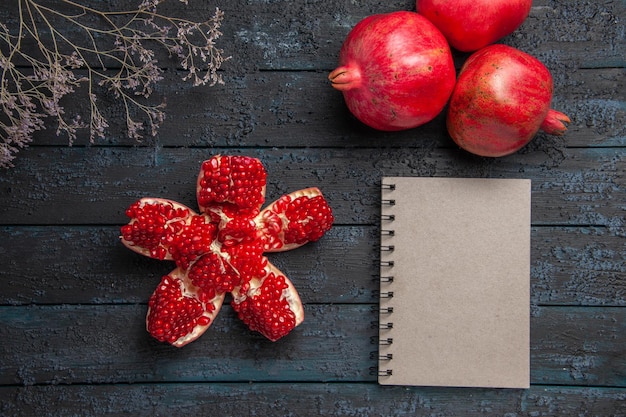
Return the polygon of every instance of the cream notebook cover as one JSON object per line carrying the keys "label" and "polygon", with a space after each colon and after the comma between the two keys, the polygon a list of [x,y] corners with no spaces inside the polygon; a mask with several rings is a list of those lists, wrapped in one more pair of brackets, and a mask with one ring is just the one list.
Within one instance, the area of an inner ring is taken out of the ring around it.
{"label": "cream notebook cover", "polygon": [[528,388],[530,383],[530,308],[529,304],[530,248],[530,179],[485,179],[384,177],[382,188],[380,315],[378,380],[380,384],[399,385],[518,388]]}

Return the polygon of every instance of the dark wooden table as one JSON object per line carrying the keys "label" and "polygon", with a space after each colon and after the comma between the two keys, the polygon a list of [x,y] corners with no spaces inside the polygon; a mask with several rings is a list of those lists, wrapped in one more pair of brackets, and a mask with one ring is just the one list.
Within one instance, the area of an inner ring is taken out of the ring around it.
{"label": "dark wooden table", "polygon": [[[0,171],[0,415],[5,416],[406,416],[626,416],[626,155],[624,2],[607,0],[535,1],[530,16],[520,29],[502,41],[537,56],[552,71],[555,82],[554,106],[573,119],[566,136],[557,138],[539,134],[531,144],[513,156],[497,159],[476,158],[458,149],[447,136],[442,118],[410,131],[391,133],[373,132],[350,117],[339,92],[332,90],[326,76],[336,65],[339,48],[350,29],[367,14],[416,9],[413,1],[292,1],[190,0],[189,7],[172,1],[169,8],[190,17],[210,15],[217,5],[226,13],[219,44],[232,59],[223,66],[224,85],[194,88],[182,82],[175,68],[169,68],[155,95],[167,98],[167,118],[157,138],[138,143],[126,138],[114,119],[106,138],[91,146],[85,133],[71,146],[51,128],[38,134],[30,147],[20,152],[12,169]],[[372,374],[377,298],[380,180],[382,175],[514,178],[532,179],[531,328],[531,388],[527,390],[379,386]],[[297,189],[318,185],[327,197],[336,215],[336,224],[320,242],[270,257],[293,281],[305,303],[306,321],[287,337],[273,344],[245,327],[225,305],[213,327],[198,340],[180,350],[157,342],[146,333],[144,323],[148,297],[172,264],[140,257],[118,242],[119,226],[126,222],[124,209],[140,196],[167,197],[194,207],[194,183],[201,161],[217,154],[247,154],[261,159],[268,169],[268,200]],[[0,7],[0,21],[10,21],[17,7],[6,1]],[[129,6],[134,2],[122,1],[102,7]],[[112,99],[111,111],[122,111]],[[465,56],[456,54],[459,65]]]}

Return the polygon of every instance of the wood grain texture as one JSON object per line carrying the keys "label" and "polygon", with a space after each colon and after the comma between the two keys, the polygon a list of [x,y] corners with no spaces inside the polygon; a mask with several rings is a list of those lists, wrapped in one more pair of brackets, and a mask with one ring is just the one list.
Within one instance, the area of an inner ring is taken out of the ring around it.
{"label": "wood grain texture", "polygon": [[[332,89],[326,76],[335,66],[344,37],[359,20],[371,14],[415,9],[415,1],[223,0],[179,2],[172,0],[158,5],[162,12],[195,19],[211,16],[217,5],[225,14],[219,46],[232,57],[222,68],[225,85],[195,88],[181,81],[182,71],[165,55],[156,53],[165,76],[154,92],[155,103],[165,99],[167,118],[156,137],[137,142],[125,137],[122,105],[105,93],[100,98],[111,126],[105,139],[89,145],[87,132],[81,132],[73,147],[50,126],[37,134],[30,147],[19,152],[14,168],[0,172],[0,416],[177,416],[182,415],[265,416],[386,416],[626,417],[626,135],[625,36],[626,6],[623,1],[579,0],[535,0],[527,21],[503,42],[536,56],[551,70],[555,86],[553,106],[573,119],[565,136],[556,138],[541,134],[520,152],[500,159],[477,158],[457,149],[446,133],[443,114],[424,126],[402,132],[378,132],[361,125],[348,111],[340,93]],[[369,369],[377,364],[372,338],[376,338],[380,180],[385,175],[532,179],[531,275],[531,389],[503,390],[379,386]],[[277,344],[249,331],[226,304],[211,328],[199,340],[179,350],[154,341],[145,330],[146,302],[162,275],[170,271],[172,264],[141,257],[120,245],[118,238],[126,207],[141,196],[165,197],[195,207],[195,179],[202,161],[218,153],[260,157],[268,171],[267,202],[287,192],[318,185],[335,211],[336,225],[318,242],[270,257],[291,278],[305,303],[305,322]],[[0,23],[16,27],[17,1],[0,4]],[[136,0],[80,2],[105,10],[135,8]],[[66,113],[80,112],[85,102],[65,100]],[[455,65],[460,67],[468,55],[454,52]],[[70,30],[71,40],[82,36]]]}
{"label": "wood grain texture", "polygon": [[319,187],[330,202],[337,224],[374,224],[379,216],[379,186],[382,175],[532,178],[532,221],[534,225],[589,225],[609,227],[615,234],[624,235],[624,211],[626,152],[623,148],[580,148],[553,152],[551,148],[521,152],[506,158],[488,160],[469,156],[457,149],[363,148],[240,148],[236,149],[202,148],[169,148],[33,147],[24,151],[16,166],[0,178],[0,214],[4,224],[125,224],[124,210],[137,199],[146,196],[169,198],[192,207],[196,207],[195,184],[201,162],[216,154],[245,154],[260,158],[268,171],[267,203],[286,193],[314,185]]}
{"label": "wood grain texture", "polygon": [[[237,75],[230,72],[224,73],[225,85],[195,88],[181,81],[182,74],[172,71],[166,72],[164,84],[156,94],[167,99],[166,118],[156,139],[146,138],[139,146],[150,146],[155,143],[159,146],[207,147],[242,146],[266,147],[271,146],[301,147],[306,146],[389,146],[425,149],[433,147],[457,147],[445,133],[443,117],[423,126],[403,132],[378,132],[361,125],[347,110],[341,94],[332,88],[327,78],[329,70],[307,72],[291,71],[267,72]],[[566,147],[589,146],[624,146],[626,142],[626,119],[623,70],[614,68],[564,70],[555,73],[555,89],[553,107],[569,115],[572,121],[565,138],[555,138],[542,134],[530,148],[538,146],[566,151]],[[121,104],[104,96],[103,101],[112,127],[105,139],[96,143],[102,146],[139,144],[125,137]],[[68,140],[49,129],[36,134],[35,145],[66,145]],[[80,113],[81,101],[67,102],[66,111],[70,114]],[[87,138],[84,134],[75,141],[75,146],[88,144]]]}
{"label": "wood grain texture", "polygon": [[[162,4],[163,11],[193,19],[211,16],[216,5],[227,15],[218,44],[231,58],[223,67],[225,86],[194,88],[182,81],[175,62],[162,55],[157,55],[166,72],[153,97],[156,103],[166,100],[168,117],[161,130],[158,140],[162,146],[335,146],[340,142],[347,146],[361,146],[382,141],[405,147],[422,146],[425,142],[445,146],[453,146],[442,130],[441,122],[395,134],[385,134],[363,128],[346,110],[339,92],[333,90],[327,78],[328,73],[337,66],[338,52],[347,33],[361,19],[370,14],[415,9],[414,1],[375,2],[272,1],[214,0],[209,7],[202,1],[193,1],[185,8],[169,3]],[[624,146],[626,138],[625,86],[623,74],[626,52],[622,22],[626,21],[626,8],[621,1],[535,1],[529,17],[517,31],[501,41],[536,56],[550,69],[555,80],[554,106],[569,115],[573,121],[566,139],[557,141],[558,146]],[[123,106],[103,92],[100,99],[111,124],[107,137],[98,144],[136,144],[123,134]],[[56,136],[51,128],[36,135],[36,144],[67,145],[66,138]],[[0,21],[16,25],[17,3],[9,2],[0,7]],[[136,2],[127,0],[110,4],[99,0],[86,2],[102,9],[132,9]],[[85,104],[79,100],[70,99],[65,101],[67,114],[78,113]],[[88,144],[88,134],[82,133],[75,144]],[[454,53],[459,67],[467,55]],[[83,36],[78,33],[69,33],[70,38]]]}
{"label": "wood grain texture", "polygon": [[[119,228],[114,226],[5,226],[0,229],[0,241],[12,242],[1,250],[1,257],[8,259],[0,273],[0,282],[5,283],[0,296],[0,304],[9,305],[50,304],[114,304],[145,303],[162,276],[173,269],[173,262],[149,259],[128,250],[118,241]],[[602,227],[541,227],[531,229],[531,304],[541,305],[626,306],[626,250],[623,237],[612,234],[610,229]],[[288,252],[268,254],[269,258],[296,284],[301,297],[308,303],[371,303],[374,299],[371,293],[378,289],[378,225],[361,225],[357,226],[335,226],[319,241]],[[576,238],[581,235],[585,236],[584,240]]]}
{"label": "wood grain texture", "polygon": [[[309,0],[296,3],[288,0],[213,0],[209,3],[192,0],[187,7],[168,2],[160,6],[159,11],[194,20],[212,17],[216,6],[220,8],[226,16],[221,29],[223,35],[217,44],[233,57],[225,67],[225,71],[292,70],[330,70],[337,64],[337,53],[350,29],[359,21],[370,14],[391,12],[399,10],[415,10],[415,1],[395,0],[384,2],[370,2]],[[517,31],[501,41],[524,49],[546,61],[550,65],[566,65],[571,68],[619,67],[624,65],[624,46],[619,39],[625,35],[619,23],[624,21],[626,11],[622,3],[617,1],[559,0],[535,0],[529,17]],[[81,3],[106,11],[135,9],[138,4],[132,0],[124,0],[113,3],[97,0],[89,0]],[[0,12],[0,17],[10,25],[16,25],[17,4],[7,2]],[[83,36],[81,32],[69,32],[68,38]]]}
{"label": "wood grain texture", "polygon": [[[250,331],[240,322],[229,306],[224,306],[215,322],[201,338],[181,349],[157,342],[144,331],[146,307],[142,305],[58,306],[0,307],[0,335],[4,341],[2,348],[3,363],[0,369],[0,385],[137,383],[144,382],[218,382],[281,381],[366,382],[375,383],[376,377],[369,372],[377,366],[377,358],[370,353],[378,351],[372,340],[377,338],[377,314],[373,304],[305,304],[305,323],[285,338],[273,343]],[[626,309],[619,307],[535,307],[531,316],[531,384],[608,386],[626,388]]]}
{"label": "wood grain texture", "polygon": [[247,384],[225,383],[171,383],[167,384],[91,385],[0,387],[0,409],[6,417],[33,415],[44,417],[56,417],[60,415],[70,415],[79,409],[81,417],[111,416],[164,417],[191,410],[200,415],[215,415],[233,417],[252,415],[267,416],[317,416],[321,417],[374,416],[397,417],[421,416],[456,417],[461,409],[464,417],[483,417],[488,415],[530,417],[570,417],[574,415],[585,417],[622,417],[626,412],[626,389],[615,388],[534,386],[527,390],[437,389],[428,388],[379,386],[375,384],[333,383],[265,383]]}

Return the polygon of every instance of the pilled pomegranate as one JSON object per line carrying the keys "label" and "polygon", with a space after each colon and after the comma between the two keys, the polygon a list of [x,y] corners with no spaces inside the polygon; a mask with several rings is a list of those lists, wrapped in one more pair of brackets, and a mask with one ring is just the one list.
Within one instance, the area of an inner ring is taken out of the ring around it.
{"label": "pilled pomegranate", "polygon": [[462,148],[474,154],[490,157],[499,157],[514,153],[530,142],[540,129],[551,135],[563,135],[570,120],[565,114],[550,108],[553,90],[553,81],[549,70],[535,57],[507,45],[495,44],[483,48],[471,55],[462,67],[449,104],[446,123],[448,131],[453,140]]}
{"label": "pilled pomegranate", "polygon": [[261,210],[265,199],[266,171],[258,159],[242,156],[218,156],[203,162],[197,182],[197,196],[200,213],[172,200],[156,198],[143,198],[131,205],[126,212],[131,221],[121,228],[121,242],[133,251],[157,259],[175,261],[176,269],[162,279],[149,301],[146,325],[148,332],[158,340],[180,347],[198,338],[212,324],[228,292],[233,294],[232,305],[240,319],[252,329],[275,341],[286,335],[303,321],[304,313],[300,298],[291,281],[268,260],[263,253],[289,250],[319,239],[330,229],[334,220],[331,209],[318,188],[308,188],[288,194]]}

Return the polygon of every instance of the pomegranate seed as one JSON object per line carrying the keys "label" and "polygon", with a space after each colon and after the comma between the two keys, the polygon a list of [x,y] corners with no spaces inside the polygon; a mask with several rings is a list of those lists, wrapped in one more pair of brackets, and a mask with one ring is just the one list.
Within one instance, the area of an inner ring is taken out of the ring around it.
{"label": "pomegranate seed", "polygon": [[198,325],[203,326],[208,326],[210,322],[210,318],[205,316],[200,316],[202,317],[198,318],[198,322],[197,320]]}

